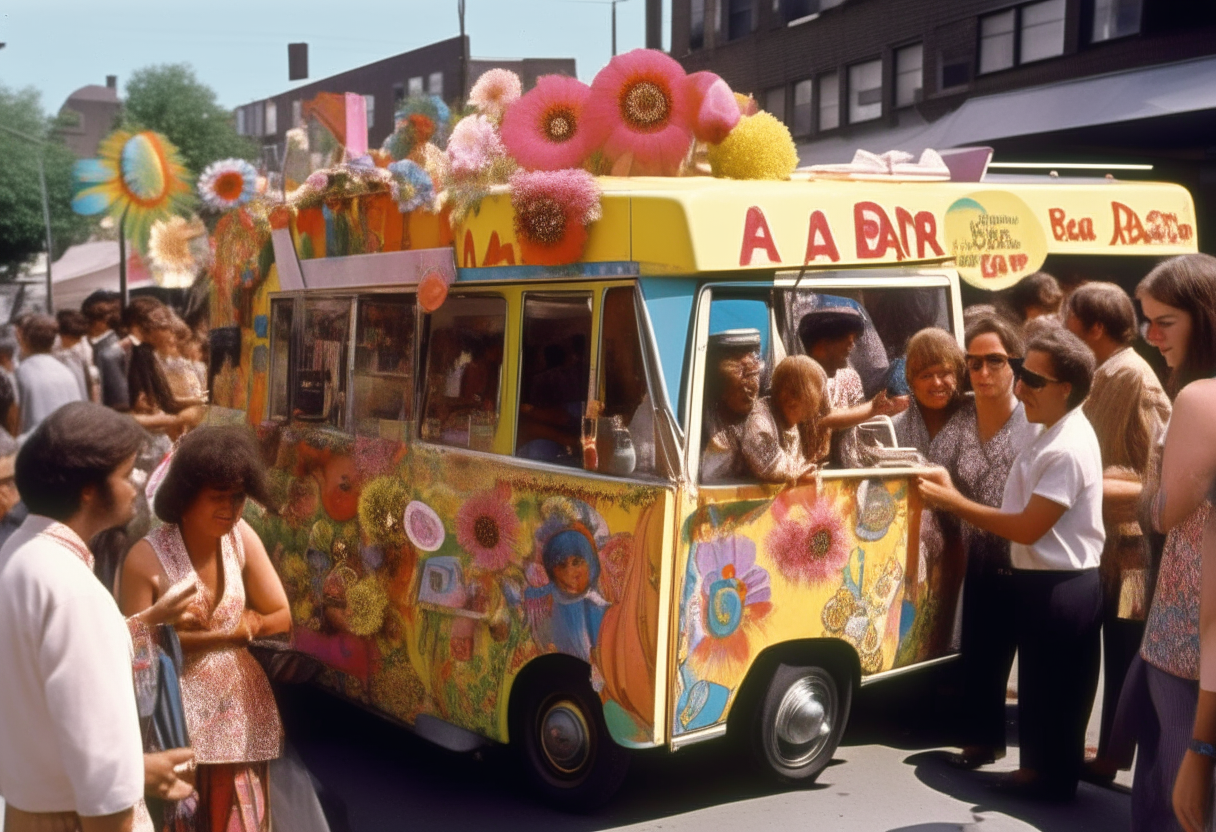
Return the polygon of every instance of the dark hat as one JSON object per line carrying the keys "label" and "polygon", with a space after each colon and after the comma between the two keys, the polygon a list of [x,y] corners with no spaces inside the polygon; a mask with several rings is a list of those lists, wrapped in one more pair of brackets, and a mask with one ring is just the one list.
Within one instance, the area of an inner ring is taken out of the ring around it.
{"label": "dark hat", "polygon": [[865,330],[865,319],[859,310],[847,305],[823,306],[815,309],[804,315],[799,324],[798,331],[799,337],[805,348],[809,349],[811,345],[822,340],[833,340],[851,334],[860,336]]}
{"label": "dark hat", "polygon": [[745,350],[752,351],[758,351],[761,346],[761,332],[753,327],[727,330],[710,335],[708,339],[709,349],[730,351],[732,352]]}

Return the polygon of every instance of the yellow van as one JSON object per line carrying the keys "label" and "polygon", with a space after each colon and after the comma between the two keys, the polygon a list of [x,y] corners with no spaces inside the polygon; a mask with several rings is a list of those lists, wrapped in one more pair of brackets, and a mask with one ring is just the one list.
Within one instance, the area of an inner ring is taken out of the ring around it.
{"label": "yellow van", "polygon": [[760,396],[776,363],[805,349],[799,330],[809,316],[832,310],[863,324],[843,378],[864,398],[898,388],[904,344],[919,329],[935,325],[961,336],[960,277],[976,286],[1001,288],[1044,266],[1095,271],[1122,257],[1143,274],[1158,257],[1196,251],[1193,205],[1185,189],[1166,184],[1012,178],[998,182],[727,181],[709,178],[602,178],[602,210],[577,264],[535,267],[522,261],[508,194],[493,193],[460,225],[420,212],[402,216],[382,194],[271,214],[269,238],[253,239],[243,265],[218,276],[212,311],[214,408],[255,425],[274,464],[283,510],[253,517],[292,600],[295,648],[320,662],[319,684],[451,749],[471,749],[490,741],[516,745],[542,795],[566,807],[589,807],[608,799],[622,781],[631,749],[684,746],[738,732],[769,772],[788,783],[808,783],[826,766],[843,733],[856,686],[950,658],[962,569],[949,546],[922,546],[914,461],[880,418],[841,438],[828,465],[792,484],[771,484],[702,458],[721,400],[722,362],[745,353]]}

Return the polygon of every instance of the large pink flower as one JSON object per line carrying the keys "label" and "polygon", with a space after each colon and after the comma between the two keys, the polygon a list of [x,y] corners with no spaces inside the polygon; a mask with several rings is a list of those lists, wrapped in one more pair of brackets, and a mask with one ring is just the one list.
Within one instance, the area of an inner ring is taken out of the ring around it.
{"label": "large pink flower", "polygon": [[592,137],[584,125],[583,108],[591,87],[574,78],[557,75],[547,75],[539,78],[535,87],[507,109],[501,128],[502,141],[520,166],[534,170],[556,170],[579,167],[592,149],[589,142]]}
{"label": "large pink flower", "polygon": [[766,539],[767,550],[784,578],[798,584],[811,584],[840,579],[840,572],[848,560],[852,548],[844,522],[830,499],[823,495],[816,496],[813,488],[807,487],[788,492],[774,502],[772,512],[776,524]]}
{"label": "large pink flower", "polygon": [[733,93],[724,80],[712,72],[702,71],[689,75],[686,82],[695,108],[693,130],[696,140],[713,144],[720,143],[740,121],[741,115],[738,104]]}
{"label": "large pink flower", "polygon": [[499,120],[510,105],[520,98],[522,88],[519,76],[512,71],[500,68],[493,68],[482,74],[474,84],[469,96],[469,105],[476,107],[481,113],[495,120]]}
{"label": "large pink flower", "polygon": [[520,244],[524,262],[531,265],[558,265],[574,262],[581,254],[587,239],[586,225],[601,217],[599,189],[593,176],[581,168],[557,171],[518,171],[512,175],[510,181],[517,239]]}
{"label": "large pink flower", "polygon": [[455,127],[446,149],[452,174],[458,177],[475,175],[483,170],[506,152],[493,122],[485,116],[478,115],[464,117]]}
{"label": "large pink flower", "polygon": [[618,169],[628,161],[628,172],[637,175],[674,175],[678,173],[692,141],[692,106],[688,92],[684,70],[673,58],[655,50],[638,49],[615,57],[596,75],[584,111],[584,123],[594,136],[602,140],[604,156]]}
{"label": "large pink flower", "polygon": [[457,512],[456,523],[457,543],[472,555],[476,565],[486,570],[497,571],[507,566],[514,551],[519,527],[519,520],[510,502],[510,489],[501,483],[494,488],[480,492],[466,501]]}

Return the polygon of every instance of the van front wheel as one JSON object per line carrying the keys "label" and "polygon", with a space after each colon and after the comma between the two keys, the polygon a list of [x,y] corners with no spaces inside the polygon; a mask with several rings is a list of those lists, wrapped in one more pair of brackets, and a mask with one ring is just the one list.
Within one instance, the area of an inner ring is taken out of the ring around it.
{"label": "van front wheel", "polygon": [[851,689],[848,681],[840,679],[823,667],[780,664],[775,669],[759,712],[753,736],[755,756],[761,767],[783,782],[805,785],[812,783],[830,760],[841,739],[850,707]]}
{"label": "van front wheel", "polygon": [[538,680],[523,692],[512,735],[519,748],[533,785],[546,801],[570,811],[589,811],[600,807],[612,797],[623,783],[630,761],[629,753],[610,737],[603,717],[602,708],[587,679],[572,671],[565,671]]}

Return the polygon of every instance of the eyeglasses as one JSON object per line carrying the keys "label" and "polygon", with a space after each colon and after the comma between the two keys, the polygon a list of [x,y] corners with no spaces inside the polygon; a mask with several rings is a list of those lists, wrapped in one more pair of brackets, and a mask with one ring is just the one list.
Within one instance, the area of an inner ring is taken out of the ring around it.
{"label": "eyeglasses", "polygon": [[967,368],[973,372],[978,372],[986,365],[991,371],[997,371],[1016,361],[1005,354],[990,353],[983,355],[967,354],[965,357]]}
{"label": "eyeglasses", "polygon": [[1049,384],[1058,384],[1062,381],[1038,374],[1028,370],[1020,364],[1014,368],[1015,378],[1029,388],[1033,390],[1041,390]]}

